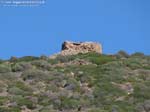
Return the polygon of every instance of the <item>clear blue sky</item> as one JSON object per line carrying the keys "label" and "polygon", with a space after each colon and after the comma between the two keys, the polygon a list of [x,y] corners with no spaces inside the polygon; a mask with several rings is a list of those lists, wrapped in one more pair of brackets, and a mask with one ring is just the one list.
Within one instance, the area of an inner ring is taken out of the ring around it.
{"label": "clear blue sky", "polygon": [[16,57],[31,55],[35,56],[39,56],[43,54],[48,55],[55,53],[60,51],[61,47],[61,43],[66,40],[79,41],[96,41],[102,43],[104,52],[108,54],[112,53],[116,53],[120,49],[127,51],[128,53],[132,53],[138,51],[143,52],[146,54],[150,54],[150,0],[47,0],[45,5],[38,7],[0,7],[0,58],[6,59],[12,56],[18,56]]}

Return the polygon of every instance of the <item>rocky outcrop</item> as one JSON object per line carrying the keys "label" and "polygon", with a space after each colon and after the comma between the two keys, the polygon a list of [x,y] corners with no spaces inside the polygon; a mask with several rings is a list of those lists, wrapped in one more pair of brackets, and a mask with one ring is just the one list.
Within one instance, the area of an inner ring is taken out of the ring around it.
{"label": "rocky outcrop", "polygon": [[79,53],[83,53],[94,52],[102,54],[102,48],[101,44],[93,42],[74,42],[66,41],[62,44],[62,48],[61,55],[74,55]]}

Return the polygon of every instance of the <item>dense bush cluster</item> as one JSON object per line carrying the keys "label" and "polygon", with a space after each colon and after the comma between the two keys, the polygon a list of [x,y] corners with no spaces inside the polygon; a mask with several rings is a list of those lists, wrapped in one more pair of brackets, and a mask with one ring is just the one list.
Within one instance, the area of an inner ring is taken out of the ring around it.
{"label": "dense bush cluster", "polygon": [[45,56],[37,57],[28,56],[20,58],[13,57],[9,60],[0,60],[0,112],[149,112],[150,110],[150,56],[146,56],[142,53],[135,53],[130,55],[123,51],[119,51],[116,55],[102,55],[95,53],[80,54],[76,55],[68,56],[58,56],[54,59],[51,59]]}

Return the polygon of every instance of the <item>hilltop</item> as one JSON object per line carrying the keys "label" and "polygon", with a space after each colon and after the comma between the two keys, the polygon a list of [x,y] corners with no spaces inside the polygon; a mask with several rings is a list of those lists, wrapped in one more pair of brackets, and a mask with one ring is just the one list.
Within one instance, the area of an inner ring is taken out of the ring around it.
{"label": "hilltop", "polygon": [[0,112],[149,112],[150,110],[150,56],[146,56],[142,53],[135,53],[129,56],[125,51],[120,51],[116,54],[112,55],[108,55],[94,52],[80,53],[72,55],[58,55],[53,59],[46,56],[37,57],[31,56],[27,56],[20,58],[13,57],[8,60],[0,60]]}
{"label": "hilltop", "polygon": [[102,45],[100,43],[94,42],[79,42],[65,41],[64,43],[63,41],[61,52],[57,53],[54,55],[50,56],[50,58],[55,58],[60,55],[61,56],[75,55],[80,53],[84,54],[87,53],[92,52],[100,54],[102,54]]}

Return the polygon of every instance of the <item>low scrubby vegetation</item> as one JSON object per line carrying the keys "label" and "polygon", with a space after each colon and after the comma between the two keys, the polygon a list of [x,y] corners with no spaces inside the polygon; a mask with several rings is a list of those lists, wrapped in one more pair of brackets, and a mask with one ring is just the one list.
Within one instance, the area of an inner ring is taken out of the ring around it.
{"label": "low scrubby vegetation", "polygon": [[138,52],[130,55],[123,51],[119,51],[116,55],[102,55],[95,53],[80,54],[76,55],[68,56],[58,56],[54,59],[49,58],[45,56],[38,57],[34,57],[30,56],[20,58],[14,57],[9,60],[0,60],[0,112],[149,112],[150,110],[150,56],[146,56],[142,53]]}

